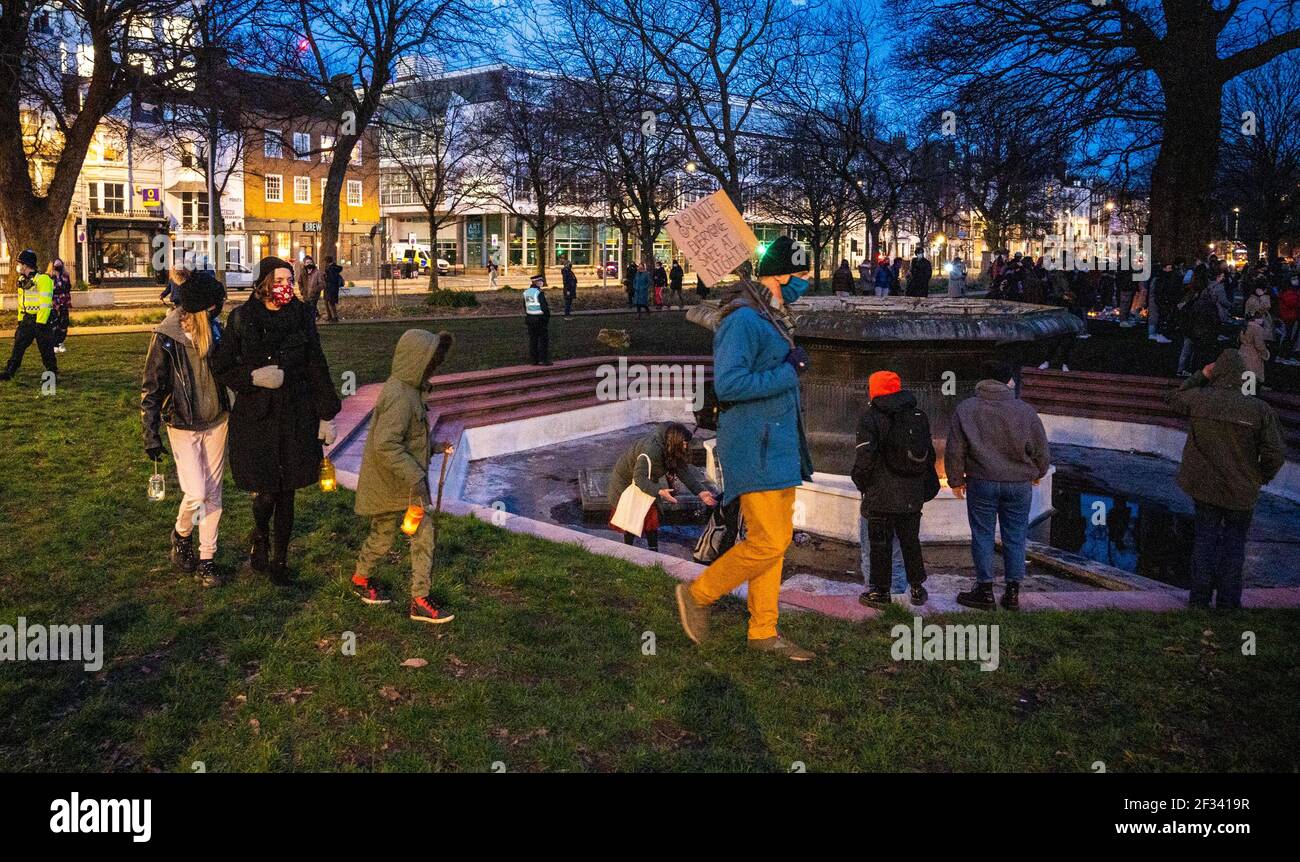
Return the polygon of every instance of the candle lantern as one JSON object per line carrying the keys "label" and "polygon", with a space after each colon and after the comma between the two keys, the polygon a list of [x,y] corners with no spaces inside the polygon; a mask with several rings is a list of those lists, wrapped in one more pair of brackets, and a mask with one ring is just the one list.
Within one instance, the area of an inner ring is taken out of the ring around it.
{"label": "candle lantern", "polygon": [[321,461],[319,475],[319,486],[321,491],[327,493],[333,492],[337,490],[337,485],[335,468],[329,458],[327,456]]}
{"label": "candle lantern", "polygon": [[147,489],[147,496],[149,500],[154,502],[161,501],[165,498],[166,490],[165,480],[162,474],[158,470],[158,463],[156,460],[153,464],[153,472],[148,482]]}
{"label": "candle lantern", "polygon": [[408,507],[406,511],[401,525],[401,529],[404,534],[408,536],[413,536],[417,531],[425,515],[425,511],[424,506],[417,502],[413,502]]}

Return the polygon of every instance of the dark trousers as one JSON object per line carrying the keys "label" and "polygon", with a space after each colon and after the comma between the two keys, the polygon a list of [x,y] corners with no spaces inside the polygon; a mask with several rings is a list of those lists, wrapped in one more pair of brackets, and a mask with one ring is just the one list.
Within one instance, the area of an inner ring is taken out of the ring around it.
{"label": "dark trousers", "polygon": [[[657,530],[646,530],[644,534],[649,550],[658,552]],[[623,539],[625,544],[630,546],[635,544],[636,535],[625,531],[623,535]]]}
{"label": "dark trousers", "polygon": [[295,489],[270,492],[256,492],[252,494],[252,512],[257,530],[270,537],[271,560],[282,562],[287,559],[287,551],[294,523]]}
{"label": "dark trousers", "polygon": [[1253,516],[1253,511],[1239,511],[1227,509],[1195,500],[1195,534],[1191,564],[1189,605],[1209,608],[1213,594],[1217,594],[1215,606],[1221,609],[1239,608],[1241,604],[1242,580],[1246,538]]}
{"label": "dark trousers", "polygon": [[870,589],[888,594],[891,588],[892,574],[892,543],[896,537],[901,551],[909,585],[918,588],[926,579],[919,533],[921,512],[907,514],[889,513],[872,513],[868,515],[868,534],[870,546]]}
{"label": "dark trousers", "polygon": [[670,305],[677,304],[679,307],[684,308],[684,298],[681,286],[677,285],[670,288],[668,304]]}
{"label": "dark trousers", "polygon": [[57,362],[50,324],[38,324],[32,316],[21,320],[17,327],[11,356],[4,371],[9,375],[13,375],[21,365],[23,357],[28,348],[35,340],[45,369],[57,374]]}
{"label": "dark trousers", "polygon": [[543,315],[526,315],[526,322],[528,331],[530,358],[533,365],[545,364],[549,362],[549,342],[548,319]]}
{"label": "dark trousers", "polygon": [[572,304],[575,297],[576,299],[576,291],[572,292],[565,290],[563,295],[564,301],[564,316],[569,317],[572,311]]}
{"label": "dark trousers", "polygon": [[1056,337],[1051,344],[1049,355],[1047,360],[1049,364],[1068,365],[1076,339],[1074,333]]}

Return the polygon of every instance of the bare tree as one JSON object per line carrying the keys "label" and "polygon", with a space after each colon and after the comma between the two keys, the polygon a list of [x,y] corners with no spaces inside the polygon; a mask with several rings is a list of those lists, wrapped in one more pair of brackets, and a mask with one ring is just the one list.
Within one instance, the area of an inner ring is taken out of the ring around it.
{"label": "bare tree", "polygon": [[377,115],[395,75],[398,62],[435,45],[446,55],[464,44],[464,39],[455,35],[471,25],[463,0],[269,0],[259,22],[268,54],[282,59],[272,65],[280,74],[312,84],[322,95],[321,111],[337,119],[338,126],[322,201],[321,256],[336,256],[339,227],[339,198],[354,151]]}
{"label": "bare tree", "polygon": [[[1228,130],[1220,160],[1217,207],[1225,222],[1225,234],[1236,235],[1240,228],[1242,235],[1258,241],[1248,244],[1255,249],[1262,243],[1270,260],[1278,255],[1280,241],[1287,230],[1294,230],[1300,215],[1300,115],[1296,112],[1300,99],[1300,58],[1287,56],[1241,77],[1230,85],[1225,104],[1225,124]],[[1238,117],[1250,110],[1257,119],[1256,135],[1237,135]]]}
{"label": "bare tree", "polygon": [[677,179],[686,160],[684,138],[672,119],[682,115],[681,106],[673,101],[677,93],[656,76],[657,64],[647,47],[636,38],[610,38],[608,21],[593,9],[587,0],[553,0],[554,18],[559,20],[559,38],[551,38],[549,72],[563,80],[563,88],[572,104],[584,106],[573,133],[588,144],[579,150],[583,163],[572,165],[575,171],[595,169],[602,173],[604,189],[611,196],[611,219],[618,226],[638,231],[644,263],[651,264],[653,245],[678,201]]}
{"label": "bare tree", "polygon": [[[474,108],[441,80],[417,79],[398,87],[385,105],[382,116],[381,155],[394,169],[392,175],[398,177],[423,208],[430,227],[430,238],[436,238],[441,227],[454,221],[468,208],[484,199],[489,191],[489,182],[478,159],[479,142]],[[429,291],[439,290],[438,266],[430,266]]]}
{"label": "bare tree", "polygon": [[[574,167],[581,162],[581,140],[574,135],[573,115],[555,79],[521,70],[505,69],[493,78],[493,102],[482,118],[478,137],[484,144],[483,154],[500,179],[487,193],[531,229],[536,243],[536,273],[544,276],[546,271],[546,252],[554,226],[553,218],[564,204],[577,204],[579,197],[578,174]],[[526,265],[526,255],[520,261]]]}
{"label": "bare tree", "polygon": [[816,0],[794,5],[785,0],[585,0],[612,28],[617,39],[621,33],[634,36],[654,60],[666,86],[673,90],[668,109],[700,171],[713,176],[743,213],[743,189],[747,167],[754,156],[748,143],[772,121],[762,110],[764,100],[779,100],[783,89],[796,75],[805,53],[800,27],[817,7]]}
{"label": "bare tree", "polygon": [[[1003,109],[1029,96],[1035,103],[1067,106],[1075,130],[1086,130],[1109,122],[1132,126],[1132,133],[1157,135],[1161,144],[1151,172],[1149,230],[1157,260],[1194,255],[1209,236],[1211,199],[1220,143],[1215,124],[1222,111],[1224,85],[1242,74],[1300,46],[1300,1],[1288,0],[1253,3],[1238,0],[1146,0],[890,0],[903,31],[909,34],[902,57],[908,68],[926,73],[922,86],[940,89],[958,109],[960,95],[999,85],[1012,97]],[[1248,131],[1250,118],[1238,117],[1239,127]]]}
{"label": "bare tree", "polygon": [[[75,193],[82,165],[101,121],[147,81],[160,85],[175,75],[179,67],[165,62],[158,54],[159,38],[153,22],[179,4],[170,0],[71,0],[52,6],[38,0],[19,0],[0,5],[0,221],[11,249],[32,248],[43,261],[58,255],[58,238]],[[87,45],[87,51],[63,51],[64,39]],[[9,287],[16,283],[16,268],[10,268]]]}

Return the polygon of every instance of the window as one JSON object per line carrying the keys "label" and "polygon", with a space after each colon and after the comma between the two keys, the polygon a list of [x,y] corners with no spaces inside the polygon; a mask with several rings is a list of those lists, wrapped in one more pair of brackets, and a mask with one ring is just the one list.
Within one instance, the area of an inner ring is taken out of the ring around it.
{"label": "window", "polygon": [[322,134],[320,140],[320,161],[323,163],[328,163],[332,161],[335,144],[336,139],[332,136]]}
{"label": "window", "polygon": [[310,160],[311,142],[311,137],[309,133],[295,132],[293,135],[293,145],[295,153],[295,157],[300,160]]}
{"label": "window", "polygon": [[121,214],[125,211],[125,188],[123,183],[97,182],[91,182],[88,186],[90,208],[92,212]]}
{"label": "window", "polygon": [[299,204],[311,204],[310,177],[298,176],[294,178],[294,203]]}
{"label": "window", "polygon": [[349,207],[362,207],[362,182],[355,180],[347,180],[347,202]]}
{"label": "window", "polygon": [[194,141],[182,140],[180,147],[180,164],[182,168],[197,168],[197,151]]}
{"label": "window", "polygon": [[282,144],[279,131],[268,129],[264,131],[264,157],[269,158],[282,158]]}
{"label": "window", "polygon": [[265,177],[264,194],[264,200],[267,202],[283,202],[282,176],[277,174],[269,174]]}
{"label": "window", "polygon": [[355,143],[352,152],[349,163],[353,165],[360,165],[362,162],[362,140],[358,139]]}
{"label": "window", "polygon": [[554,238],[555,254],[557,261],[564,258],[579,266],[591,265],[592,224],[580,222],[558,222],[554,229]]}
{"label": "window", "polygon": [[181,196],[182,202],[182,215],[183,223],[187,226],[206,226],[208,221],[209,197],[206,192],[183,192]]}

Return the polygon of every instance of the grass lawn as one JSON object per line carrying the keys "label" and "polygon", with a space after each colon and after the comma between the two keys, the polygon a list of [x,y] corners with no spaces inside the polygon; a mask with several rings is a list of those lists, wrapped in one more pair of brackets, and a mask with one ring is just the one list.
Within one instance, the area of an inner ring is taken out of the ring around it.
{"label": "grass lawn", "polygon": [[[168,501],[151,505],[144,495],[149,468],[139,446],[138,385],[146,335],[73,338],[56,395],[38,395],[38,356],[30,355],[19,381],[0,390],[0,623],[102,623],[106,642],[105,668],[93,675],[70,663],[0,663],[0,770],[190,770],[198,760],[209,770],[490,770],[498,760],[506,770],[789,770],[794,761],[821,770],[1090,770],[1099,759],[1111,770],[1287,770],[1300,768],[1297,612],[997,615],[1000,631],[1000,669],[982,673],[974,663],[891,661],[889,627],[910,617],[901,610],[866,626],[787,613],[782,630],[821,655],[812,666],[787,666],[744,649],[743,606],[727,599],[716,614],[714,641],[696,650],[678,630],[666,574],[509,533],[473,520],[449,518],[442,535],[434,588],[458,618],[434,630],[408,622],[398,608],[364,608],[344,586],[365,527],[351,512],[352,493],[300,492],[294,553],[301,583],[285,591],[249,577],[209,592],[171,571],[164,556],[178,490],[170,472]],[[551,324],[556,358],[593,353],[600,326],[630,328],[636,353],[707,351],[705,333],[668,314],[648,320],[585,318]],[[353,370],[362,383],[383,378],[401,325],[368,325],[324,330],[333,373]],[[522,323],[467,319],[447,325],[460,339],[448,371],[518,363],[526,353]],[[219,561],[232,566],[251,521],[247,496],[227,482]],[[406,556],[394,552],[379,574],[401,594],[407,578]],[[1255,632],[1258,655],[1241,655],[1242,631]],[[655,655],[642,652],[646,632],[654,634]],[[343,651],[354,634],[355,656]]]}

